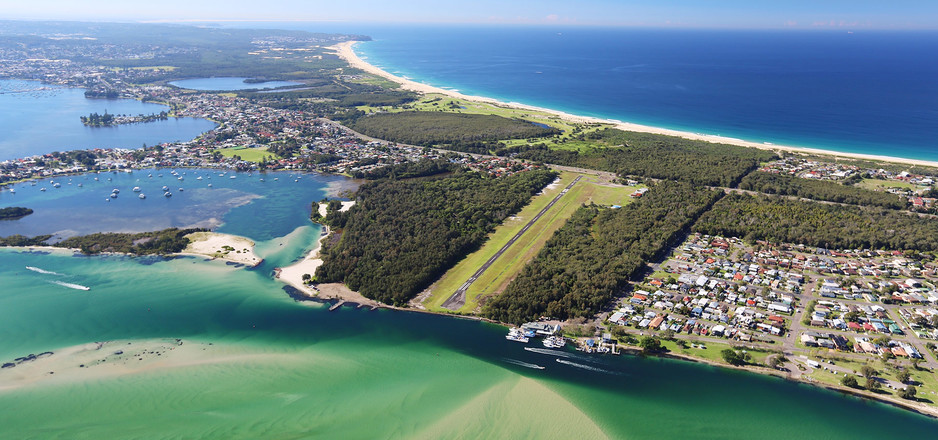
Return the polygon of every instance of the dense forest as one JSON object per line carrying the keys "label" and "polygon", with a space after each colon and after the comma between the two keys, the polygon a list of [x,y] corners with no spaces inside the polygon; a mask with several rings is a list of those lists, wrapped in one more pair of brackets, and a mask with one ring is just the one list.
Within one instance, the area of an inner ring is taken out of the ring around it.
{"label": "dense forest", "polygon": [[691,140],[678,137],[624,131],[616,129],[605,129],[582,135],[582,140],[596,145],[581,151],[554,149],[542,144],[504,149],[496,152],[500,155],[510,155],[521,159],[614,172],[623,176],[639,176],[663,179],[679,180],[701,185],[720,186],[733,186],[746,174],[753,170],[762,162],[774,159],[776,155],[772,152],[749,148]]}
{"label": "dense forest", "polygon": [[876,206],[893,209],[905,209],[908,205],[907,201],[896,195],[884,192],[878,192],[828,181],[805,179],[788,175],[762,172],[753,172],[746,176],[739,184],[740,189],[755,191],[770,194],[786,195],[818,200],[868,206]]}
{"label": "dense forest", "polygon": [[436,159],[434,160],[424,160],[416,162],[409,162],[388,166],[378,168],[366,171],[357,171],[352,173],[352,177],[373,180],[385,178],[398,179],[403,179],[436,175],[449,172],[453,172],[463,167],[444,159]]}
{"label": "dense forest", "polygon": [[359,132],[376,138],[414,145],[427,146],[448,145],[451,149],[460,150],[462,144],[476,144],[481,142],[511,139],[522,139],[549,136],[561,133],[558,129],[536,125],[530,122],[493,115],[464,114],[460,113],[406,111],[397,113],[379,113],[358,118],[350,127]]}
{"label": "dense forest", "polygon": [[107,252],[127,253],[135,255],[144,255],[157,254],[162,255],[180,252],[188,246],[189,241],[184,235],[207,230],[202,228],[184,229],[172,228],[154,232],[134,233],[97,233],[84,236],[72,237],[54,244],[54,246],[68,248],[79,248],[83,254],[95,254]]}
{"label": "dense forest", "polygon": [[537,255],[508,286],[502,294],[489,300],[483,308],[483,315],[499,321],[518,323],[546,316],[563,319],[581,316],[587,317],[597,312],[623,290],[628,280],[643,269],[646,261],[659,256],[682,237],[684,231],[708,208],[720,197],[721,192],[695,187],[687,183],[661,182],[635,203],[619,209],[603,208],[593,205],[582,207],[560,228]]}
{"label": "dense forest", "polygon": [[349,210],[341,225],[344,229],[338,242],[323,247],[323,264],[316,272],[317,282],[342,282],[367,297],[391,304],[402,305],[440,276],[462,258],[479,247],[494,227],[528,203],[531,197],[556,178],[556,173],[544,170],[527,171],[499,179],[464,169],[445,176],[403,180],[384,179],[364,184],[359,188],[356,206]]}
{"label": "dense forest", "polygon": [[731,194],[714,205],[713,209],[701,217],[693,229],[705,234],[742,237],[748,241],[762,240],[795,243],[827,248],[870,248],[874,249],[938,251],[938,219],[877,208],[866,208],[801,201],[769,196],[754,196]]}
{"label": "dense forest", "polygon": [[34,212],[32,209],[23,207],[6,207],[4,208],[0,208],[0,220],[13,220],[21,218],[29,215]]}

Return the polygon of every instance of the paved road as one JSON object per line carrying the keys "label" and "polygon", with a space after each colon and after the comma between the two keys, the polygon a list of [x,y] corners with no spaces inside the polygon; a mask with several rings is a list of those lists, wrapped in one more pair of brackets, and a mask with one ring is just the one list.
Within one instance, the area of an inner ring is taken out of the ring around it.
{"label": "paved road", "polygon": [[495,254],[488,260],[450,297],[443,303],[442,307],[451,310],[457,310],[465,304],[465,295],[468,288],[507,250],[562,197],[583,177],[578,176],[569,184],[535,216],[513,237]]}

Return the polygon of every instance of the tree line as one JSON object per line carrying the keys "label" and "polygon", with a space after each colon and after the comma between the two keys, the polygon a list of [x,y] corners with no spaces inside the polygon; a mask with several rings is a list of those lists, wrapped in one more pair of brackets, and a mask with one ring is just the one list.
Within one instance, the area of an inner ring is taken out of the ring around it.
{"label": "tree line", "polygon": [[361,117],[350,124],[350,128],[372,137],[407,144],[423,146],[449,145],[454,149],[463,144],[512,139],[522,139],[548,136],[561,133],[558,129],[536,125],[527,121],[492,115],[487,115],[441,112],[405,111],[394,113],[379,113]]}
{"label": "tree line", "polygon": [[149,255],[154,254],[163,255],[181,252],[189,245],[190,241],[185,236],[194,232],[208,231],[207,229],[199,228],[184,229],[171,228],[154,232],[132,233],[96,233],[83,236],[71,237],[53,244],[52,246],[67,248],[79,248],[83,254],[96,254],[108,252],[124,253],[136,255]]}
{"label": "tree line", "polygon": [[319,282],[342,282],[365,296],[385,303],[402,305],[482,244],[493,229],[505,219],[518,211],[540,190],[556,178],[556,173],[544,170],[529,171],[499,178],[463,169],[450,174],[416,179],[384,179],[366,183],[359,188],[356,198],[357,204],[339,219],[328,215],[326,222],[342,231],[339,241],[326,244],[322,252],[324,262],[315,275]]}
{"label": "tree line", "polygon": [[938,219],[878,208],[863,208],[854,206],[834,205],[783,198],[775,196],[757,196],[730,194],[714,205],[713,209],[702,216],[693,229],[704,234],[741,237],[748,241],[761,240],[801,244],[824,248],[938,251]]}
{"label": "tree line", "polygon": [[800,178],[791,175],[760,172],[753,172],[743,178],[739,185],[740,189],[755,191],[770,194],[786,195],[818,200],[866,206],[877,206],[892,209],[905,209],[908,205],[907,201],[895,194],[873,191],[851,186],[843,185],[835,182]]}
{"label": "tree line", "polygon": [[720,197],[721,191],[710,190],[679,182],[660,182],[635,203],[619,209],[613,209],[592,205],[581,207],[547,242],[544,247],[508,286],[503,293],[487,301],[483,308],[483,315],[499,321],[518,323],[546,316],[559,319],[591,316],[599,311],[626,287],[628,280],[642,271],[647,261],[659,257],[681,238],[685,230]]}
{"label": "tree line", "polygon": [[552,148],[544,144],[530,145],[496,150],[496,154],[541,162],[614,172],[622,176],[637,176],[684,181],[700,185],[732,187],[736,185],[742,177],[753,170],[761,163],[778,157],[773,152],[756,149],[647,133],[629,132],[609,128],[582,135],[577,140],[588,142],[591,146],[580,151]]}

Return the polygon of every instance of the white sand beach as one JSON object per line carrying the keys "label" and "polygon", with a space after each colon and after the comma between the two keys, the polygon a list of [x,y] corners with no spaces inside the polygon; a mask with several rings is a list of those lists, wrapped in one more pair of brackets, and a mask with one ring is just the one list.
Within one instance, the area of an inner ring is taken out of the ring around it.
{"label": "white sand beach", "polygon": [[192,243],[178,255],[188,255],[201,256],[244,264],[251,266],[257,266],[263,261],[254,252],[254,242],[244,237],[212,232],[196,232],[186,236]]}
{"label": "white sand beach", "polygon": [[[883,161],[915,165],[938,167],[938,161],[929,161],[888,156],[841,152],[811,148],[761,143],[723,136],[680,131],[626,122],[574,115],[560,111],[511,102],[502,102],[486,97],[466,95],[458,92],[428,85],[394,75],[370,64],[360,58],[354,51],[353,47],[358,41],[348,41],[330,47],[353,67],[400,84],[403,89],[417,92],[442,94],[456,98],[487,103],[500,106],[547,113],[551,114],[572,122],[609,124],[621,130],[675,136],[690,139],[777,151],[838,156],[846,158]],[[888,150],[888,146],[884,146],[884,150]]]}
{"label": "white sand beach", "polygon": [[[303,283],[303,274],[314,275],[317,268],[324,263],[318,255],[323,242],[330,234],[329,228],[324,226],[323,233],[316,245],[303,259],[289,266],[278,269],[277,278],[295,288],[306,295],[321,299],[336,299],[376,307],[384,306],[382,304],[367,298],[339,283],[318,284],[314,287]],[[343,202],[343,211],[351,207],[355,202]],[[319,209],[323,209],[321,204]]]}

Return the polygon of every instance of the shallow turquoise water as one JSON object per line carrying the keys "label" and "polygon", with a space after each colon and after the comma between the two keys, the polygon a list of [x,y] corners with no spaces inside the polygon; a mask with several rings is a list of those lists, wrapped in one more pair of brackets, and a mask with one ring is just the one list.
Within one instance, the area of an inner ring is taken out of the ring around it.
{"label": "shallow turquoise water", "polygon": [[[625,356],[615,358],[530,350],[504,339],[504,328],[486,323],[425,314],[344,307],[332,313],[323,306],[292,301],[269,271],[302,255],[319,236],[319,229],[308,222],[308,203],[338,185],[331,177],[309,176],[284,182],[281,189],[241,176],[224,179],[233,190],[262,196],[222,214],[227,232],[248,236],[258,241],[257,252],[268,261],[256,269],[235,268],[220,262],[190,257],[170,259],[111,256],[87,257],[0,249],[0,363],[43,350],[56,352],[60,361],[26,385],[14,378],[28,370],[28,365],[0,370],[0,437],[7,438],[494,438],[889,438],[900,425],[904,436],[925,438],[938,427],[938,422],[890,407],[776,379],[683,362]],[[126,359],[107,370],[83,367],[63,354],[71,346],[110,340],[128,350],[164,339],[182,338],[191,357]],[[140,171],[122,177],[124,186],[149,173]],[[180,199],[181,204],[198,213],[204,205]],[[58,197],[56,203],[68,203],[69,197]],[[86,292],[65,285],[87,286]],[[187,169],[186,183],[196,171]]]}

